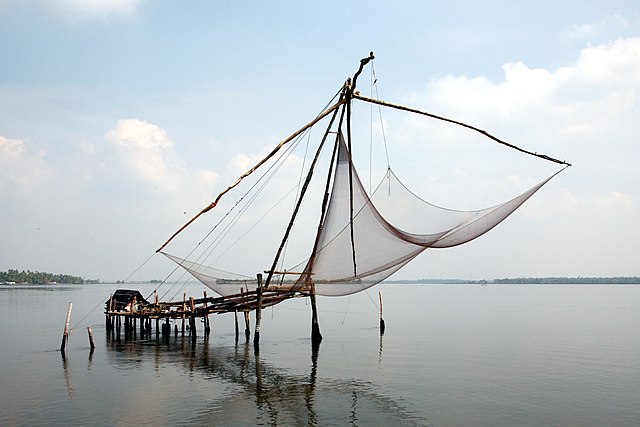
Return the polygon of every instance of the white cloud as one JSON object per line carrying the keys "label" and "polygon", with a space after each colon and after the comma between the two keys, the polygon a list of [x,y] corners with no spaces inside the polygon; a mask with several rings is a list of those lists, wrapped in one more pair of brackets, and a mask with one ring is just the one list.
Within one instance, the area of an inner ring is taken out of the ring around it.
{"label": "white cloud", "polygon": [[235,175],[239,175],[245,172],[256,163],[259,159],[253,159],[244,153],[240,153],[233,156],[231,160],[228,163],[228,169],[230,173]]}
{"label": "white cloud", "polygon": [[569,33],[570,37],[577,39],[586,38],[599,35],[609,29],[613,29],[624,28],[630,25],[628,19],[618,14],[612,14],[614,15],[609,15],[598,21],[593,23],[577,24],[572,26]]}
{"label": "white cloud", "polygon": [[55,171],[47,164],[45,160],[46,153],[44,150],[32,151],[25,141],[20,139],[10,139],[0,135],[0,194],[11,192],[18,194],[22,193],[25,196],[36,190],[39,186],[48,184],[55,175]]}
{"label": "white cloud", "polygon": [[174,144],[168,137],[163,129],[156,125],[148,122],[136,119],[118,120],[116,127],[107,133],[105,137],[117,150],[119,158],[134,177],[148,186],[155,192],[164,195],[190,193],[209,192],[217,177],[217,173],[210,171],[196,171],[192,172],[174,150]]}
{"label": "white cloud", "polygon": [[151,186],[155,190],[161,193],[174,192],[180,185],[179,181],[185,172],[185,168],[181,161],[175,158],[173,150],[173,144],[167,137],[165,131],[157,126],[147,122],[135,119],[118,120],[117,126],[106,134],[106,139],[116,147],[122,159],[133,174]]}
{"label": "white cloud", "polygon": [[130,14],[134,12],[141,0],[55,0],[55,6],[64,11],[83,16],[91,17],[94,16],[105,16],[117,14]]}
{"label": "white cloud", "polygon": [[[429,106],[429,110],[456,117],[471,124],[482,123],[485,130],[497,130],[503,134],[516,136],[527,145],[553,152],[560,143],[578,143],[577,139],[587,136],[593,139],[616,135],[621,143],[621,134],[630,139],[638,121],[633,119],[637,108],[640,89],[640,37],[633,37],[583,49],[574,65],[553,70],[533,69],[520,62],[504,65],[504,80],[496,84],[483,77],[449,76],[431,82],[420,103]],[[412,118],[411,126],[415,127],[426,121]]]}
{"label": "white cloud", "polygon": [[601,207],[617,209],[626,209],[637,208],[638,198],[631,195],[623,193],[619,191],[614,190],[606,194],[600,194],[594,197],[594,204],[595,204]]}
{"label": "white cloud", "polygon": [[483,77],[449,76],[432,82],[428,89],[424,103],[429,105],[432,110],[437,108],[446,112],[453,112],[472,122],[495,126],[499,125],[516,124],[518,129],[537,120],[547,128],[552,127],[554,131],[571,133],[575,129],[592,129],[595,124],[632,110],[636,104],[638,91],[640,87],[640,36],[616,41],[582,50],[578,59],[574,65],[551,71],[531,68],[520,62],[503,65],[504,81],[495,84]]}
{"label": "white cloud", "polygon": [[61,13],[67,17],[76,19],[81,18],[92,18],[105,17],[115,15],[130,15],[136,12],[138,6],[142,0],[52,0],[48,1],[42,0],[0,0],[0,13],[11,8],[44,8],[54,13]]}

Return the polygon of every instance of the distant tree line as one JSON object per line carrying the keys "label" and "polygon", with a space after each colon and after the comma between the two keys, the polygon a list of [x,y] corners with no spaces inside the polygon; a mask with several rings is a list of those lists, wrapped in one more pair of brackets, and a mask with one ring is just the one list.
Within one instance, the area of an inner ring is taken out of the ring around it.
{"label": "distant tree line", "polygon": [[0,272],[0,283],[12,282],[17,283],[40,284],[44,284],[56,282],[56,283],[75,284],[92,283],[97,281],[87,281],[80,277],[71,275],[46,273],[45,272],[21,271],[10,269],[5,272]]}
{"label": "distant tree line", "polygon": [[493,280],[493,283],[500,284],[640,284],[640,277],[545,277],[543,278],[510,278]]}
{"label": "distant tree line", "polygon": [[640,277],[580,277],[545,277],[535,278],[531,277],[527,278],[509,278],[489,280],[474,280],[452,279],[425,279],[403,280],[387,280],[383,283],[414,284],[640,284]]}

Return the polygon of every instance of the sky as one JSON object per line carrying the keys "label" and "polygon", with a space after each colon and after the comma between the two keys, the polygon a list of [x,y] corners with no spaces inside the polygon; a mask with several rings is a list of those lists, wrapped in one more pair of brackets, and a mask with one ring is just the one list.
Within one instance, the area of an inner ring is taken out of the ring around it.
{"label": "sky", "polygon": [[[317,114],[358,67],[359,60],[372,51],[379,98],[466,121],[516,145],[572,163],[520,209],[488,234],[461,247],[426,251],[395,277],[483,279],[543,276],[640,276],[640,142],[640,4],[636,1],[465,1],[184,2],[157,0],[0,0],[0,271],[12,269],[71,274],[102,280],[159,279],[174,267],[170,261],[158,255],[138,269],[173,232],[238,177],[254,161]],[[557,165],[517,153],[491,142],[476,140],[423,120],[390,115],[383,118],[391,168],[423,198],[455,209],[480,208],[509,199],[561,168]],[[187,245],[168,250],[184,257]],[[249,249],[245,265],[251,264],[253,253]]]}

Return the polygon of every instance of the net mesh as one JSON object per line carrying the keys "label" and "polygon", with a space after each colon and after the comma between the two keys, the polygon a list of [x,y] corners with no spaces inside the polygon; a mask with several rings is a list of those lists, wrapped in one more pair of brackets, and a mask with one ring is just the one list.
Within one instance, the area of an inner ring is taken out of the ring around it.
{"label": "net mesh", "polygon": [[[316,294],[328,296],[349,295],[366,289],[387,278],[428,248],[445,248],[462,244],[481,236],[501,222],[558,173],[558,172],[516,197],[501,204],[485,209],[464,211],[442,208],[422,200],[403,185],[394,173],[389,169],[383,181],[370,199],[351,161],[344,141],[340,135],[338,159],[333,179],[331,196],[323,223],[318,236],[318,244],[315,252],[304,262],[288,270],[302,273],[297,275],[275,276],[270,285],[292,287],[302,289],[314,284]],[[250,286],[256,287],[256,282],[223,274],[218,270],[173,256],[167,255],[207,286],[222,295],[236,294]]]}

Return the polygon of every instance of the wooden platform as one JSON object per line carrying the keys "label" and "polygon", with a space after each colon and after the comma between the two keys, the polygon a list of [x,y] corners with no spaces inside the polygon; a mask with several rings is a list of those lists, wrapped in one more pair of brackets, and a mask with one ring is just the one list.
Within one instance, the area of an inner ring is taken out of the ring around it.
{"label": "wooden platform", "polygon": [[[170,319],[182,320],[181,331],[189,330],[189,334],[196,336],[196,318],[202,318],[204,323],[204,331],[206,335],[210,332],[209,321],[209,314],[236,313],[236,340],[238,336],[237,313],[244,313],[245,334],[249,340],[249,311],[255,311],[255,344],[259,339],[260,321],[262,308],[272,306],[288,299],[309,296],[309,290],[302,287],[277,286],[277,287],[259,287],[254,290],[221,297],[208,297],[205,290],[203,298],[195,299],[191,296],[188,300],[185,293],[182,301],[159,302],[156,292],[153,303],[146,301],[139,291],[123,289],[116,290],[105,304],[105,311],[107,331],[119,330],[124,323],[124,333],[136,333],[138,329],[138,320],[140,335],[151,334],[152,330],[152,324],[151,320],[155,320],[155,331],[157,335],[171,333]],[[174,333],[179,333],[177,322],[174,327]],[[161,319],[165,320],[161,326]]]}
{"label": "wooden platform", "polygon": [[182,302],[157,302],[151,303],[134,298],[129,304],[119,308],[116,303],[110,299],[106,304],[105,315],[110,316],[141,317],[154,319],[159,318],[169,318],[173,319],[193,316],[202,317],[212,314],[220,314],[234,312],[240,312],[256,310],[260,304],[262,308],[274,305],[291,298],[308,296],[304,289],[293,290],[289,287],[263,288],[260,296],[257,290],[221,297],[207,297],[205,292],[204,297],[197,299],[184,297]]}

